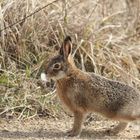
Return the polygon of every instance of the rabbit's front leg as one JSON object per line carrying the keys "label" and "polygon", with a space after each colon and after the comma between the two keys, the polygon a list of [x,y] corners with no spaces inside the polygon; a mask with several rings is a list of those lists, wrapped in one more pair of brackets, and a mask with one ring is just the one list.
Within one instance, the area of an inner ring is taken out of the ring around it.
{"label": "rabbit's front leg", "polygon": [[82,123],[84,116],[84,114],[80,112],[76,111],[75,113],[74,111],[74,122],[72,130],[68,131],[67,134],[67,135],[71,137],[80,135]]}

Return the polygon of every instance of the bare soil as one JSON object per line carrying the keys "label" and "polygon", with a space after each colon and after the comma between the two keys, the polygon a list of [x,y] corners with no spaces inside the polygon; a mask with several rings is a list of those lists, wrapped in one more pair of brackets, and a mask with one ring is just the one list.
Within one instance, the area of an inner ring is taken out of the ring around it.
{"label": "bare soil", "polygon": [[111,121],[91,121],[89,124],[83,125],[83,129],[81,134],[80,137],[76,137],[72,138],[66,137],[65,132],[71,128],[72,122],[72,118],[65,118],[63,119],[39,119],[19,120],[21,121],[15,120],[1,120],[0,123],[0,140],[10,140],[14,139],[21,140],[47,140],[52,139],[52,140],[56,139],[63,140],[67,139],[72,140],[79,139],[77,140],[96,139],[140,139],[139,134],[140,136],[140,123],[136,122],[135,123],[131,123],[127,129],[121,133],[115,136],[111,136],[107,135],[106,130],[110,128],[112,128],[118,123]]}

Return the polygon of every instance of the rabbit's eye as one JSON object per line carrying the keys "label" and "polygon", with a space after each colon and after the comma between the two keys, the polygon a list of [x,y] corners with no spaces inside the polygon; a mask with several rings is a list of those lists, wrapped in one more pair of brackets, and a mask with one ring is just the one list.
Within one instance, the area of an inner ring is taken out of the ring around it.
{"label": "rabbit's eye", "polygon": [[59,63],[57,63],[53,65],[53,69],[60,69],[61,68],[61,64]]}

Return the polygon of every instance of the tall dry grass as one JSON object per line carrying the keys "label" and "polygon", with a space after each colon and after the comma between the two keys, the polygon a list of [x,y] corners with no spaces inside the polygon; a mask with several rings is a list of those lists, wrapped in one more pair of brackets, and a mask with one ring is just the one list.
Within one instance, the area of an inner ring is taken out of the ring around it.
{"label": "tall dry grass", "polygon": [[59,49],[63,40],[66,35],[71,35],[73,40],[75,61],[78,67],[86,71],[91,71],[112,79],[122,81],[137,88],[140,88],[140,4],[139,0],[115,0],[117,1],[109,0],[59,0],[53,3],[52,0],[45,1],[41,0],[0,0],[0,30],[22,19],[38,9],[39,8],[51,3],[49,6],[32,16],[15,25],[0,32],[0,117],[10,117],[17,116],[18,119],[25,118],[29,118],[37,116],[60,116],[63,114],[58,101],[55,96],[55,88],[46,88],[40,81],[39,75],[43,68],[43,63],[53,55],[55,51]]}

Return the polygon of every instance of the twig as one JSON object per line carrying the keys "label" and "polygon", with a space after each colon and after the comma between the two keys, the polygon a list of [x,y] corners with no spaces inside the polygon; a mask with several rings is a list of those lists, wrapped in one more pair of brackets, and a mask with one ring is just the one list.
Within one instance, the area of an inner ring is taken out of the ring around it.
{"label": "twig", "polygon": [[21,23],[27,19],[28,18],[34,15],[47,7],[58,1],[61,1],[59,0],[54,0],[54,1],[44,6],[39,8],[27,16],[22,19],[21,19],[14,23],[9,25],[10,26],[7,26],[0,30],[0,33],[5,30],[12,27],[17,24]]}

